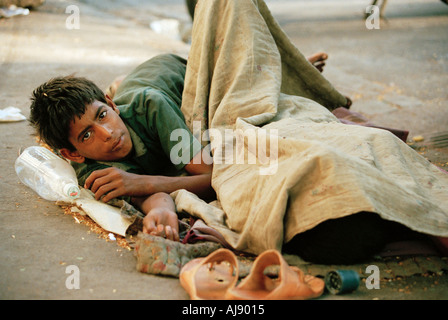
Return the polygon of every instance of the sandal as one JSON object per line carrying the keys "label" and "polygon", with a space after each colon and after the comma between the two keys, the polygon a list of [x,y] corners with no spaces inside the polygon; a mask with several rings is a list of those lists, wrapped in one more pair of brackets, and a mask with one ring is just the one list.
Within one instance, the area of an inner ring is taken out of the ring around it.
{"label": "sandal", "polygon": [[227,291],[235,286],[238,279],[238,266],[236,257],[229,249],[218,249],[205,258],[198,258],[190,261],[181,269],[179,277],[181,285],[187,292],[192,300],[220,300],[225,299]]}
{"label": "sandal", "polygon": [[[323,293],[325,285],[323,280],[310,275],[306,275],[298,268],[293,266],[289,266],[280,253],[275,250],[267,250],[257,257],[250,273],[237,287],[231,287],[227,292],[226,299],[239,300],[255,300],[259,299],[266,300],[281,300],[292,299],[301,300],[319,297]],[[264,272],[267,267],[274,265],[280,265],[278,278],[274,279],[267,276]]]}

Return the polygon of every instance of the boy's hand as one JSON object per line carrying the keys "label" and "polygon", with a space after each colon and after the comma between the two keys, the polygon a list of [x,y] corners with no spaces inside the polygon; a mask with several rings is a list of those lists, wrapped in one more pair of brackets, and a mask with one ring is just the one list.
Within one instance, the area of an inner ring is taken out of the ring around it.
{"label": "boy's hand", "polygon": [[114,167],[98,170],[91,173],[90,176],[86,179],[84,187],[91,190],[95,195],[96,200],[102,199],[103,202],[107,202],[115,198],[122,196],[141,196],[146,195],[141,175],[133,174]]}
{"label": "boy's hand", "polygon": [[143,232],[149,234],[163,237],[167,239],[175,241],[179,241],[179,233],[178,218],[175,212],[172,211],[165,208],[158,207],[151,210],[146,216],[143,221]]}

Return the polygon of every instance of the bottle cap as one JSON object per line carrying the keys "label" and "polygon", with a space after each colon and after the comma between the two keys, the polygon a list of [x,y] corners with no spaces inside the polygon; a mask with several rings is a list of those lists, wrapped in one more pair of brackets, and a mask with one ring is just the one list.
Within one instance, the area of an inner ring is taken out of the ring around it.
{"label": "bottle cap", "polygon": [[63,190],[65,195],[69,197],[70,199],[74,199],[79,198],[80,194],[80,190],[78,186],[74,184],[69,184],[65,185]]}

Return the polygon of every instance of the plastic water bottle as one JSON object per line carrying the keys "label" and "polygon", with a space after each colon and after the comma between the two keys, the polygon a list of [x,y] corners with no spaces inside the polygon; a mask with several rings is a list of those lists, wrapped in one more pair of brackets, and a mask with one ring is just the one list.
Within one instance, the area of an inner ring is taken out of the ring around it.
{"label": "plastic water bottle", "polygon": [[38,195],[47,200],[54,201],[75,199],[79,197],[80,191],[74,169],[68,162],[62,159],[46,148],[37,146],[33,146],[24,150],[17,159],[15,163],[15,170],[21,182],[35,191]]}

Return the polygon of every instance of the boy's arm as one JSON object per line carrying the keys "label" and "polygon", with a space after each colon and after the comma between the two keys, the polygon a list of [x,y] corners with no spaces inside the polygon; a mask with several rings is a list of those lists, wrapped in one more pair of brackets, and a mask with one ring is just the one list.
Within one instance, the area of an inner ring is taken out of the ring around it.
{"label": "boy's arm", "polygon": [[179,231],[178,218],[176,212],[175,205],[171,197],[165,193],[156,193],[148,197],[132,197],[132,203],[140,208],[142,212],[146,214],[146,215],[143,221],[143,232],[149,234],[163,237],[175,241],[179,241]]}
{"label": "boy's arm", "polygon": [[154,176],[153,192],[169,192],[169,193],[180,189],[185,189],[199,196],[200,198],[209,200],[217,197],[211,185],[211,181],[213,165],[208,163],[212,162],[211,158],[204,159],[203,152],[199,152],[185,167],[185,169],[189,174],[189,176],[174,177]]}
{"label": "boy's arm", "polygon": [[122,196],[145,197],[159,192],[170,193],[180,189],[185,189],[197,195],[201,198],[207,200],[214,199],[216,195],[211,185],[211,176],[213,166],[210,159],[202,159],[203,152],[199,152],[185,167],[186,171],[191,175],[176,177],[141,175],[126,172],[122,170],[112,167],[105,169],[94,171],[86,180],[84,187],[95,193],[95,197],[98,201],[101,197],[103,202],[107,202],[114,198]]}

